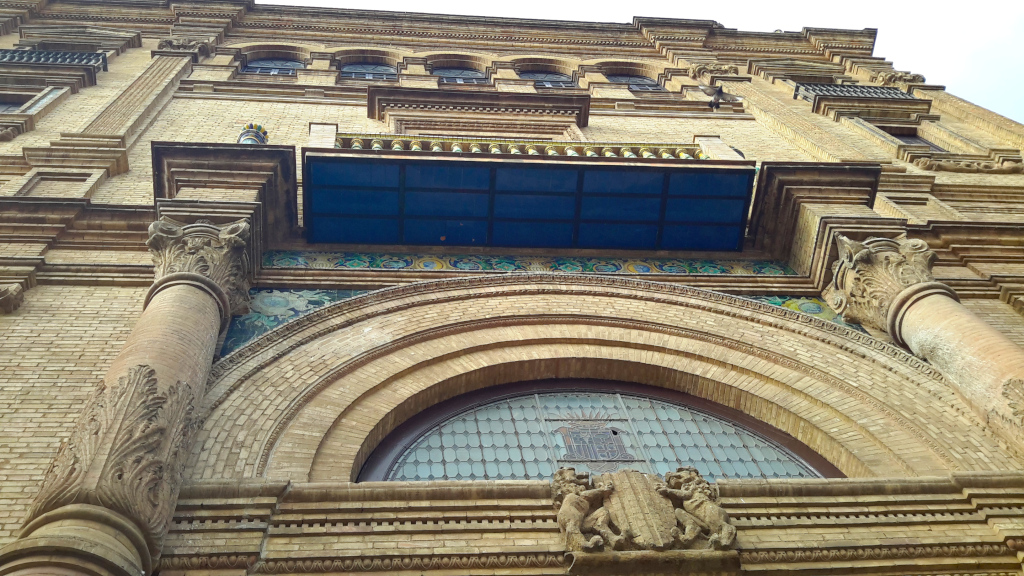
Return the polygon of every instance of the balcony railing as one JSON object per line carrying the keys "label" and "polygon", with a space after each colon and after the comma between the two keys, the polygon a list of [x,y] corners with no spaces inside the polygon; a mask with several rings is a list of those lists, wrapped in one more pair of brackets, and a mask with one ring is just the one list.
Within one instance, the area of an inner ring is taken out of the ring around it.
{"label": "balcony railing", "polygon": [[808,101],[814,101],[816,97],[857,98],[884,99],[905,99],[916,100],[914,96],[894,87],[882,87],[869,85],[851,84],[828,84],[809,83],[805,84],[797,84],[793,97],[794,99],[801,98]]}

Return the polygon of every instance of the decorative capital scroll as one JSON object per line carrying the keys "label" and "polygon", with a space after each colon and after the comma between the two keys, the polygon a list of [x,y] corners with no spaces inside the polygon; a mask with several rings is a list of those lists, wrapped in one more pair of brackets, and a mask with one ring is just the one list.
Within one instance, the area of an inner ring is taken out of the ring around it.
{"label": "decorative capital scroll", "polygon": [[905,87],[909,84],[916,83],[924,83],[926,80],[923,75],[900,71],[888,71],[878,73],[873,76],[871,80],[879,83],[883,86],[890,87]]}
{"label": "decorative capital scroll", "polygon": [[557,512],[557,522],[564,536],[566,553],[622,553],[626,559],[630,552],[683,550],[712,552],[731,549],[735,544],[736,530],[730,523],[728,515],[718,504],[718,491],[695,468],[685,467],[666,474],[664,481],[656,476],[628,469],[602,474],[593,479],[587,474],[579,474],[572,468],[562,468],[556,472],[553,482],[553,497]]}
{"label": "decorative capital scroll", "polygon": [[161,39],[158,45],[158,50],[178,51],[195,53],[203,57],[209,56],[211,52],[210,42],[204,40],[184,37],[172,38]]}
{"label": "decorative capital scroll", "polygon": [[738,67],[733,65],[707,64],[702,63],[691,66],[688,71],[689,77],[695,80],[706,82],[710,82],[713,76],[738,75],[739,71]]}
{"label": "decorative capital scroll", "polygon": [[826,302],[849,322],[857,323],[888,332],[899,343],[900,337],[894,322],[911,304],[924,295],[941,292],[957,300],[956,294],[946,285],[936,282],[931,272],[936,256],[923,240],[872,238],[859,242],[837,234],[839,257],[833,266],[833,281],[823,292]]}
{"label": "decorative capital scroll", "polygon": [[215,298],[221,308],[222,318],[229,318],[231,314],[243,313],[247,310],[250,281],[250,260],[246,249],[250,234],[249,222],[242,220],[220,226],[207,221],[200,221],[194,224],[185,224],[166,217],[162,218],[150,224],[148,244],[153,257],[155,266],[155,282],[147,298],[147,302],[162,289],[180,283],[194,283],[209,291]]}
{"label": "decorative capital scroll", "polygon": [[86,404],[69,438],[59,446],[58,452],[45,474],[41,489],[31,507],[27,524],[47,513],[75,504],[97,505],[120,514],[132,521],[142,532],[151,558],[159,558],[161,542],[169,527],[191,441],[201,422],[196,409],[202,389],[181,381],[161,386],[152,367],[137,364],[115,380],[107,380],[96,389]]}

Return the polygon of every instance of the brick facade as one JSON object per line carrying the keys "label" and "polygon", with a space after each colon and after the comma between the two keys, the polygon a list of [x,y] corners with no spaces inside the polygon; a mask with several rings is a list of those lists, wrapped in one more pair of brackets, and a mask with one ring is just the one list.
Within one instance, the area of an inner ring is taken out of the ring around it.
{"label": "brick facade", "polygon": [[[1021,574],[1024,406],[1024,126],[965,101],[873,54],[874,30],[811,29],[779,34],[738,32],[709,21],[636,18],[631,24],[592,24],[266,6],[247,1],[0,2],[0,215],[0,574],[350,574],[522,574],[603,573]],[[575,550],[546,480],[357,482],[362,465],[410,419],[462,394],[525,382],[581,377],[668,389],[742,413],[829,461],[845,478],[720,481],[715,500],[737,529],[736,543],[723,550]],[[394,160],[457,158],[479,164],[748,170],[755,180],[740,251],[649,250],[312,242],[310,157]],[[226,328],[249,310],[249,289],[353,291],[316,309],[292,308],[287,320],[220,357]],[[766,303],[772,297],[820,298],[845,316],[840,323]],[[19,59],[17,51],[104,54],[102,67],[46,57]],[[393,66],[393,78],[348,78],[340,68],[353,62]],[[293,75],[245,72],[249,63],[271,58],[302,62]],[[576,87],[546,88],[518,76],[527,70],[565,74]],[[269,131],[268,145],[239,145],[239,132],[252,121]],[[483,83],[444,82],[432,70],[477,69]],[[661,88],[650,90],[608,81],[616,75],[645,76]],[[914,99],[856,96],[864,86],[895,89]],[[831,84],[838,95],[801,96],[805,84]],[[714,109],[701,85],[721,86],[729,96]],[[452,255],[491,256],[486,271]]]}

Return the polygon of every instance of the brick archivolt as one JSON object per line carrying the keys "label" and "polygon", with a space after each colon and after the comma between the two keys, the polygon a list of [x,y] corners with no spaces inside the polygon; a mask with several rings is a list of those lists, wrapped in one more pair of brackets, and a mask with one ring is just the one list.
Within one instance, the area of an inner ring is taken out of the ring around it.
{"label": "brick archivolt", "polygon": [[389,431],[416,412],[457,394],[506,382],[555,377],[605,377],[680,390],[733,407],[789,433],[816,450],[850,476],[935,475],[954,470],[1012,469],[1020,467],[932,368],[891,345],[819,319],[743,299],[696,289],[627,279],[556,274],[526,274],[420,283],[376,292],[325,308],[284,326],[222,360],[213,369],[207,401],[211,412],[188,464],[193,479],[253,477],[329,480],[351,480],[369,453]]}

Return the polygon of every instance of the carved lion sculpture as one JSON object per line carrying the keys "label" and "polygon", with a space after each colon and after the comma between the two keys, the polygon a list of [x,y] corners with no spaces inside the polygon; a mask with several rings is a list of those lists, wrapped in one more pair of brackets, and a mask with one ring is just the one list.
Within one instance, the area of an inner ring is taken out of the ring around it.
{"label": "carved lion sculpture", "polygon": [[623,545],[625,538],[614,533],[610,526],[610,515],[607,509],[603,507],[604,498],[615,489],[611,482],[601,484],[594,488],[588,474],[577,474],[574,468],[564,468],[556,471],[553,483],[553,498],[557,512],[557,522],[565,537],[566,551],[595,551],[607,544],[613,549],[620,549]]}
{"label": "carved lion sculpture", "polygon": [[715,549],[727,549],[735,543],[736,529],[729,522],[728,514],[716,503],[718,499],[717,491],[694,467],[683,467],[674,472],[667,473],[665,477],[667,485],[659,488],[658,492],[672,500],[676,507],[676,517],[683,530],[677,537],[683,545],[687,546],[706,531],[709,546]]}

